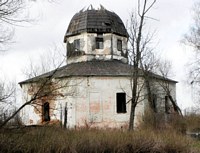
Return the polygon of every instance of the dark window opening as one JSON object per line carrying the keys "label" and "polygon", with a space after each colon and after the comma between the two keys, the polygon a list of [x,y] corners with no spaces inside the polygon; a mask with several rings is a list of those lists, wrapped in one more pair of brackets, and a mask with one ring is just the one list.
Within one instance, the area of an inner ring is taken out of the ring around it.
{"label": "dark window opening", "polygon": [[45,102],[43,106],[43,121],[50,121],[50,110],[49,103],[47,102]]}
{"label": "dark window opening", "polygon": [[67,57],[70,57],[72,54],[74,46],[73,43],[71,43],[67,42]]}
{"label": "dark window opening", "polygon": [[127,112],[126,109],[126,93],[118,93],[116,94],[117,104],[117,113],[126,113]]}
{"label": "dark window opening", "polygon": [[118,38],[117,43],[117,50],[122,51],[122,40],[119,40]]}
{"label": "dark window opening", "polygon": [[103,49],[104,47],[104,45],[103,34],[97,34],[96,41],[96,49]]}
{"label": "dark window opening", "polygon": [[103,23],[107,26],[111,26],[111,22],[107,21]]}
{"label": "dark window opening", "polygon": [[74,39],[74,50],[76,51],[80,51],[80,39],[76,39],[75,41]]}
{"label": "dark window opening", "polygon": [[165,113],[169,114],[170,112],[169,100],[168,96],[165,96]]}
{"label": "dark window opening", "polygon": [[158,95],[154,94],[152,96],[152,105],[155,112],[157,112],[157,96]]}

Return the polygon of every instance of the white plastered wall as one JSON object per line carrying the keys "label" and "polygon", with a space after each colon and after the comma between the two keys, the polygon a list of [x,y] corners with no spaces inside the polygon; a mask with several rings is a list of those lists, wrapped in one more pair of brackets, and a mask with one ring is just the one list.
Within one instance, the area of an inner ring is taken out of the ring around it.
{"label": "white plastered wall", "polygon": [[[129,119],[131,106],[130,102],[126,104],[127,113],[117,113],[116,108],[116,93],[125,92],[126,94],[126,99],[127,103],[131,98],[130,77],[100,77],[82,77],[64,78],[59,82],[66,85],[67,83],[67,87],[59,89],[59,93],[63,96],[57,98],[53,105],[54,110],[51,114],[51,120],[60,120],[64,124],[64,108],[67,107],[67,127],[71,128],[83,126],[112,127],[118,128],[128,126]],[[41,124],[41,113],[36,113],[34,107],[27,105],[21,113],[23,120],[26,125],[37,124]],[[136,126],[140,124],[142,117],[144,113],[145,106],[148,104],[147,99],[143,99],[146,93],[146,89],[142,89],[140,101],[136,108],[135,123]],[[154,88],[157,89],[153,91],[158,94],[158,100],[159,108],[164,107],[164,102],[165,92],[162,88],[158,82],[154,82]],[[24,84],[22,87],[24,91],[24,102],[31,99],[31,95],[27,94],[31,84]],[[169,87],[173,98],[176,99],[176,88],[175,83],[170,83]],[[143,83],[143,79],[139,78],[139,82],[140,88]],[[91,106],[91,102],[94,102]],[[50,105],[51,108],[51,102]]]}
{"label": "white plastered wall", "polygon": [[[77,78],[75,82],[76,86],[76,93],[72,97],[68,97],[68,107],[70,107],[68,114],[68,126],[71,127],[78,126],[76,127],[82,126],[86,126],[109,127],[120,127],[127,126],[129,121],[130,113],[130,102],[126,104],[127,113],[117,113],[116,108],[116,93],[126,92],[126,99],[127,103],[130,99],[131,95],[130,81],[128,77],[84,77],[82,78]],[[143,114],[144,105],[142,101],[137,107],[135,123],[137,125],[140,119]]]}
{"label": "white plastered wall", "polygon": [[[99,60],[109,60],[114,59],[121,60],[126,63],[127,63],[127,58],[123,57],[121,54],[121,52],[123,52],[125,55],[127,51],[127,38],[125,37],[110,33],[103,34],[104,46],[104,48],[102,49],[96,49],[95,40],[96,36],[97,38],[97,33],[86,33],[85,31],[85,33],[67,38],[67,42],[72,43],[77,39],[80,39],[80,51],[82,51],[86,54],[80,56],[72,57],[68,58],[67,61],[68,64],[73,63],[85,61],[89,61],[94,59]],[[122,51],[117,50],[117,39],[123,40],[122,41]]]}

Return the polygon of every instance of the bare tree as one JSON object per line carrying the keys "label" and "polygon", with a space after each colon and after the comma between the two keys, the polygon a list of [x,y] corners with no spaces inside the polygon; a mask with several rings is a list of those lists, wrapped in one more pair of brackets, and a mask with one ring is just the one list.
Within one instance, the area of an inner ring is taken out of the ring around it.
{"label": "bare tree", "polygon": [[[20,15],[25,13],[23,13],[23,12],[25,8],[25,4],[24,0],[1,0],[0,3],[0,51],[5,50],[5,46],[10,42],[14,34],[14,32],[13,25],[17,25],[17,24],[22,22],[25,21],[25,16]],[[14,107],[14,100],[16,88],[16,84],[14,83],[11,84],[4,80],[1,79],[3,79],[1,76],[0,85],[0,102],[1,116],[3,113],[4,119],[5,117],[5,113],[11,110],[10,107],[10,106]]]}
{"label": "bare tree", "polygon": [[185,34],[183,39],[182,42],[187,45],[193,48],[194,52],[193,51],[194,57],[189,64],[189,77],[188,79],[190,84],[194,87],[195,87],[196,92],[198,90],[199,92],[200,80],[200,2],[196,2],[194,5],[193,10],[193,24],[191,25],[189,30],[187,34]]}
{"label": "bare tree", "polygon": [[35,58],[30,58],[28,63],[24,68],[22,71],[26,79],[29,79],[40,75],[46,73],[59,67],[59,66],[63,66],[63,65],[65,62],[65,56],[63,52],[65,50],[64,46],[60,45],[54,45],[54,46],[46,51]]}
{"label": "bare tree", "polygon": [[10,120],[22,110],[25,106],[30,104],[38,98],[42,98],[40,97],[45,96],[45,94],[41,94],[41,93],[48,84],[50,84],[50,79],[51,81],[52,75],[51,77],[44,80],[42,84],[41,82],[41,87],[39,87],[39,88],[32,98],[28,101],[26,102],[20,107],[10,116],[0,125],[0,129],[1,128],[7,124]]}
{"label": "bare tree", "polygon": [[61,97],[65,97],[73,94],[72,91],[65,94],[62,94],[59,89],[71,87],[70,81],[67,81],[63,82],[62,79],[56,79],[55,77],[60,67],[59,67],[54,70],[50,72],[34,78],[27,81],[30,86],[29,93],[31,96],[31,98],[29,99],[24,103],[10,116],[0,125],[0,129],[1,128],[6,125],[7,122],[9,121],[21,111],[25,106],[30,105],[34,107],[38,106],[42,106],[42,104],[40,100],[44,98],[45,99],[55,100],[56,98]]}
{"label": "bare tree", "polygon": [[[29,79],[28,83],[29,83],[32,90],[28,93],[32,95],[31,99],[26,99],[26,102],[21,106],[10,116],[0,125],[0,127],[2,127],[10,120],[20,112],[24,107],[28,105],[32,105],[34,107],[40,106],[43,104],[38,103],[39,99],[45,98],[52,99],[61,96],[60,92],[59,94],[59,89],[63,88],[67,88],[68,85],[69,87],[69,82],[62,83],[62,81],[58,79],[55,79],[55,75],[60,68],[66,60],[59,49],[61,49],[57,46],[50,50],[46,53],[39,55],[39,62],[37,59],[37,62],[35,61],[30,60],[29,66],[28,64],[23,71],[24,74],[27,79]],[[2,91],[0,87],[0,91],[4,92],[0,96],[0,101],[2,96],[2,102],[4,99],[7,103],[9,98],[13,95],[14,91],[9,88],[6,91],[4,86],[2,87]],[[10,101],[11,104],[14,101]],[[63,97],[67,95],[62,95]]]}
{"label": "bare tree", "polygon": [[12,38],[14,34],[14,30],[13,26],[20,25],[20,23],[24,22],[28,22],[27,14],[25,12],[25,6],[26,4],[24,0],[1,0],[0,3],[0,35],[1,33],[0,40],[0,50],[2,50],[4,49],[6,44],[11,41]]}
{"label": "bare tree", "polygon": [[[0,103],[7,103],[9,98],[12,96],[15,90],[14,85],[6,85],[5,83],[1,83],[0,86]],[[3,82],[2,80],[1,82]]]}
{"label": "bare tree", "polygon": [[[182,116],[182,113],[176,101],[176,99],[174,99],[174,92],[176,81],[169,79],[171,72],[172,67],[170,62],[166,60],[162,60],[161,56],[159,58],[154,55],[154,53],[150,52],[148,53],[152,54],[148,56],[148,60],[147,58],[144,63],[145,63],[143,67],[142,65],[143,77],[145,82],[145,86],[147,93],[147,98],[149,106],[147,110],[146,111],[148,117],[147,119],[151,118],[151,125],[156,128],[158,128],[164,124],[168,120],[170,116],[174,116],[171,114],[174,114]],[[154,100],[158,98],[159,100],[160,98],[159,104]]]}
{"label": "bare tree", "polygon": [[159,84],[165,92],[167,97],[167,99],[168,97],[173,107],[174,111],[178,114],[182,116],[182,114],[181,110],[177,104],[176,100],[173,98],[172,93],[172,89],[170,87],[170,81],[169,83],[168,78],[170,73],[171,67],[171,63],[169,61],[165,60],[165,61],[160,62],[158,67],[158,71],[163,78],[163,81],[162,82],[158,82]]}
{"label": "bare tree", "polygon": [[[20,26],[25,23],[30,23],[30,21],[34,21],[33,20],[29,18],[29,14],[27,6],[28,2],[32,1],[18,0],[1,0],[0,3],[0,47],[0,51],[5,50],[5,46],[12,40],[14,33],[14,26]],[[16,96],[15,95],[16,85],[9,85],[9,87],[6,86],[7,83],[0,80],[0,104],[5,104],[2,106],[9,105],[13,105],[13,101],[12,98]],[[49,66],[48,63],[45,68],[45,64],[43,64],[43,69],[49,70],[49,67],[47,68],[46,67]],[[33,72],[32,71],[32,76],[29,76],[29,78],[35,76],[39,74],[37,72],[37,74]],[[5,123],[9,121],[12,117],[13,119],[13,114],[12,116],[8,118],[5,122]],[[54,65],[54,69],[58,69],[57,68],[55,63],[51,63],[51,65]],[[18,109],[14,114],[14,116],[18,113],[20,109]],[[49,1],[47,2],[51,2],[53,1]],[[42,73],[40,72],[39,72],[40,74]]]}
{"label": "bare tree", "polygon": [[141,91],[139,88],[139,83],[140,69],[143,64],[143,58],[148,48],[148,45],[152,39],[152,35],[148,34],[148,32],[146,36],[144,32],[145,21],[149,18],[147,15],[150,10],[156,2],[156,0],[154,0],[150,2],[148,0],[144,0],[142,4],[142,6],[140,0],[138,0],[138,10],[137,14],[132,14],[130,22],[129,35],[129,40],[131,48],[129,51],[129,56],[131,67],[133,67],[131,75],[131,88],[132,92],[131,99],[131,109],[129,125],[129,130],[133,130],[134,126],[134,123],[135,109],[139,101],[139,94],[137,94]]}
{"label": "bare tree", "polygon": [[[22,26],[26,23],[33,23],[31,22],[35,20],[33,19],[31,19],[29,15],[29,3],[35,0],[1,0],[0,3],[0,43],[0,51],[3,50],[5,50],[5,46],[9,43],[10,43],[14,35],[14,27],[18,26]],[[47,0],[47,2],[53,2],[53,0]]]}
{"label": "bare tree", "polygon": [[[16,96],[17,92],[16,87],[16,83],[15,81],[11,82],[5,81],[5,79],[3,82],[1,78],[0,89],[0,120],[1,124],[14,110],[15,112],[16,106]],[[13,122],[15,119],[15,118],[11,121]]]}
{"label": "bare tree", "polygon": [[[17,26],[24,26],[25,23],[32,23],[36,19],[30,18],[29,13],[30,13],[29,9],[30,9],[29,3],[32,2],[37,2],[37,0],[0,0],[0,41],[0,51],[7,50],[7,48],[6,48],[12,41],[14,34],[16,25]],[[47,0],[43,2],[53,3],[51,2],[55,2],[58,0]]]}

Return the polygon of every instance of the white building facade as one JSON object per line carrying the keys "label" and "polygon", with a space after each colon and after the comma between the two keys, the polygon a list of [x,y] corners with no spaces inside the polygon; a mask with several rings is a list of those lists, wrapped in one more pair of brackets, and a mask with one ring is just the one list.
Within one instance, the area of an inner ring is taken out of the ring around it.
{"label": "white building facade", "polygon": [[[131,77],[132,69],[128,62],[127,44],[128,40],[128,35],[123,23],[118,15],[103,8],[96,10],[92,8],[87,10],[81,11],[74,15],[68,27],[64,40],[67,50],[67,65],[37,77],[20,82],[20,84],[24,92],[24,102],[30,101],[35,95],[36,99],[31,104],[26,106],[22,112],[22,116],[23,120],[26,125],[45,124],[56,124],[61,123],[65,126],[70,128],[87,126],[105,128],[119,128],[128,126],[130,116],[131,102],[130,102],[132,93],[131,88]],[[169,79],[165,80],[160,76],[153,74],[152,84],[155,97],[154,102],[158,112],[165,112],[167,100],[165,90],[159,85],[164,81],[168,83],[173,99],[176,99],[176,82]],[[144,85],[144,80],[141,75],[138,88],[142,89],[139,95],[139,102],[136,108],[135,121],[136,126],[142,122],[145,110],[148,107],[147,92]],[[49,79],[51,83],[46,85],[48,81],[41,82],[41,80]],[[48,88],[41,89],[45,84]],[[46,94],[39,94],[40,90]]]}

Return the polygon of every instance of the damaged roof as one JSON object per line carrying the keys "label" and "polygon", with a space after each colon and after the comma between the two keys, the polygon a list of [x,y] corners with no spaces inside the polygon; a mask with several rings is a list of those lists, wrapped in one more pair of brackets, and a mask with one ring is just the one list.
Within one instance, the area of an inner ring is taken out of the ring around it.
{"label": "damaged roof", "polygon": [[88,8],[87,10],[82,10],[74,15],[70,22],[66,33],[64,38],[64,42],[66,42],[67,37],[79,34],[83,32],[94,33],[114,33],[123,36],[128,37],[128,34],[126,29],[122,21],[119,16],[115,13],[107,10],[102,6],[101,5],[101,9],[95,10],[91,5],[91,9]]}
{"label": "damaged roof", "polygon": [[[77,77],[90,77],[95,76],[106,77],[130,77],[133,71],[130,70],[133,68],[132,66],[117,60],[106,61],[94,60],[95,61],[91,61],[76,63],[72,63],[68,65],[66,65],[57,69],[41,75],[27,80],[23,81],[19,83],[20,85],[28,83],[36,82],[44,78],[48,78],[53,77],[51,78],[56,78]],[[177,83],[176,81],[169,79],[163,78],[162,76],[152,73],[149,72],[150,76],[161,80],[168,80],[166,81]],[[140,74],[141,76],[142,72],[140,69]]]}

